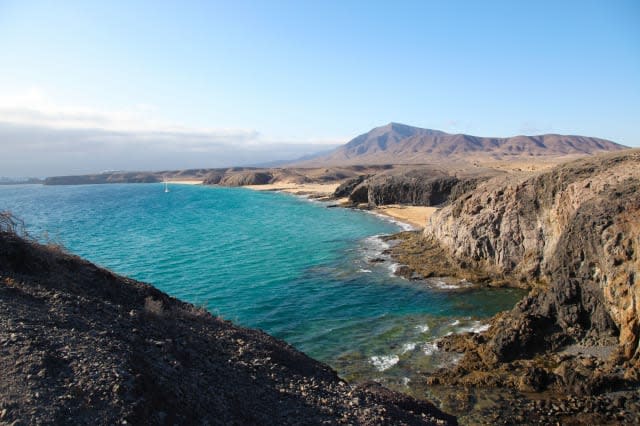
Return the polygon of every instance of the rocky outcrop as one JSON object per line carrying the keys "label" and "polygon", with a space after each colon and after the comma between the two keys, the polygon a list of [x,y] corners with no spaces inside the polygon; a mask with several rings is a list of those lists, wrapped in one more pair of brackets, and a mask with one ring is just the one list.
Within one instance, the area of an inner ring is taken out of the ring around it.
{"label": "rocky outcrop", "polygon": [[[334,193],[334,198],[342,198],[351,196],[355,188],[365,181],[369,176],[365,175],[359,175],[359,176],[349,179],[340,184],[336,189]],[[351,201],[353,202],[353,198]]]}
{"label": "rocky outcrop", "polygon": [[15,236],[16,222],[6,215],[0,223],[0,409],[0,423],[7,424],[287,424],[456,424],[455,418],[441,412],[430,403],[393,392],[372,383],[354,387],[342,381],[331,368],[312,359],[283,342],[260,331],[241,328],[213,316],[203,309],[174,299],[150,286],[112,273],[51,246],[43,246]]}
{"label": "rocky outcrop", "polygon": [[129,173],[108,173],[92,175],[70,176],[65,176],[49,177],[44,180],[44,185],[72,185],[95,184],[118,183],[152,183],[161,181],[161,177],[153,173],[141,172],[133,172]]}
{"label": "rocky outcrop", "polygon": [[[550,386],[563,386],[587,392],[614,386],[618,383],[637,383],[640,378],[640,354],[638,350],[640,329],[638,272],[640,268],[640,151],[636,150],[571,162],[543,173],[493,178],[433,215],[424,232],[426,237],[437,242],[455,262],[510,280],[527,283],[534,287],[531,293],[510,312],[496,318],[490,332],[467,348],[468,354],[458,373],[470,379],[469,371],[494,369],[501,363],[524,366],[518,387],[532,385],[536,390]],[[558,358],[560,352],[573,345],[598,351],[608,364],[585,369],[572,357]],[[541,356],[549,364],[517,364],[522,360],[534,360]]]}
{"label": "rocky outcrop", "polygon": [[361,175],[355,178],[348,180],[338,187],[334,195],[337,198],[348,196],[351,203],[358,204],[365,203],[372,207],[395,204],[403,204],[421,206],[437,206],[455,199],[464,193],[473,189],[479,182],[488,179],[489,175],[479,176],[468,176],[458,177],[445,172],[427,167],[417,169],[397,170],[367,176]]}
{"label": "rocky outcrop", "polygon": [[270,183],[273,178],[273,174],[268,172],[254,171],[245,171],[226,175],[220,180],[218,184],[222,186],[234,186],[257,185],[262,185]]}
{"label": "rocky outcrop", "polygon": [[220,183],[224,176],[224,172],[220,171],[214,171],[206,174],[205,179],[204,177],[203,184],[206,185],[216,185]]}

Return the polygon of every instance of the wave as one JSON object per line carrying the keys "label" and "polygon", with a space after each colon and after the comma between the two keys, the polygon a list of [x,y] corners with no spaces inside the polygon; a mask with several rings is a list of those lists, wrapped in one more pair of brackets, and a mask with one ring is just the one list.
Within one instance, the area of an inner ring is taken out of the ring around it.
{"label": "wave", "polygon": [[407,342],[409,343],[405,343],[402,348],[402,354],[415,350],[417,343],[415,342]]}
{"label": "wave", "polygon": [[415,328],[421,333],[426,333],[430,331],[430,329],[429,325],[425,324],[423,325],[417,325]]}
{"label": "wave", "polygon": [[423,353],[428,356],[432,356],[439,351],[439,349],[436,342],[428,342],[424,344],[423,343],[422,349]]}
{"label": "wave", "polygon": [[414,226],[410,224],[380,213],[373,211],[366,211],[366,212],[375,216],[381,219],[391,223],[401,228],[402,231],[413,231],[419,229]]}
{"label": "wave", "polygon": [[481,333],[486,331],[490,329],[490,324],[484,323],[480,321],[475,321],[470,325],[458,328],[457,332],[460,333],[464,333],[468,332],[475,333]]}
{"label": "wave", "polygon": [[385,355],[381,356],[372,356],[370,359],[371,364],[380,372],[384,371],[396,365],[399,361],[399,357],[396,355]]}

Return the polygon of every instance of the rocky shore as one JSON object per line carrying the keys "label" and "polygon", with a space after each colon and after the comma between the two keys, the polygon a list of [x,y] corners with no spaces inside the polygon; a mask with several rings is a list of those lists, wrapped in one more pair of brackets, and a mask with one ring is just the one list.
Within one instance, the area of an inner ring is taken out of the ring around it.
{"label": "rocky shore", "polygon": [[213,316],[205,310],[172,298],[149,285],[116,275],[52,246],[44,246],[17,236],[8,226],[13,224],[6,215],[0,225],[0,408],[0,423],[16,425],[39,424],[271,424],[416,424],[457,425],[455,418],[440,411],[433,404],[393,392],[373,383],[353,386],[341,380],[331,368],[308,357],[287,344],[260,331],[242,328]]}
{"label": "rocky shore", "polygon": [[640,266],[640,151],[635,150],[583,159],[558,166],[548,171],[497,176],[482,183],[433,214],[422,235],[411,233],[395,236],[402,241],[393,249],[394,257],[405,265],[400,271],[406,278],[452,275],[486,285],[507,285],[530,289],[530,293],[512,310],[501,314],[492,320],[490,329],[482,334],[469,334],[442,338],[438,344],[441,349],[464,355],[455,367],[427,375],[424,379],[428,385],[453,386],[471,399],[484,388],[511,389],[510,397],[495,405],[486,420],[500,424],[524,423],[603,424],[636,424],[640,422],[640,330],[638,273]]}

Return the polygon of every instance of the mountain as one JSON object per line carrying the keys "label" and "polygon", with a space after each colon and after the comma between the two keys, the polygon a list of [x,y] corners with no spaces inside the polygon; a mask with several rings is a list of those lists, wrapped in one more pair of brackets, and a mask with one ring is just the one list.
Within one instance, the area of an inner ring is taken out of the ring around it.
{"label": "mountain", "polygon": [[328,154],[308,161],[304,164],[373,164],[398,163],[415,164],[437,162],[445,160],[454,161],[483,159],[488,160],[521,160],[539,157],[561,157],[590,155],[601,152],[622,150],[628,148],[611,141],[599,138],[569,135],[548,134],[535,136],[527,136],[521,135],[507,138],[481,137],[463,134],[449,134],[441,131],[419,128],[397,123],[389,123],[359,136]]}

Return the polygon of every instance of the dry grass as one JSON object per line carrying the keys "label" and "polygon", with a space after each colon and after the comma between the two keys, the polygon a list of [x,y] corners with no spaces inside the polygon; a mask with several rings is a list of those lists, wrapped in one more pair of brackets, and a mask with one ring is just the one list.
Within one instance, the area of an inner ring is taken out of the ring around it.
{"label": "dry grass", "polygon": [[147,313],[153,314],[158,316],[162,316],[164,312],[163,301],[157,300],[150,296],[145,299],[144,307],[144,311]]}
{"label": "dry grass", "polygon": [[0,232],[3,232],[18,235],[24,236],[25,234],[24,222],[20,219],[15,216],[9,211],[2,211],[0,214]]}

